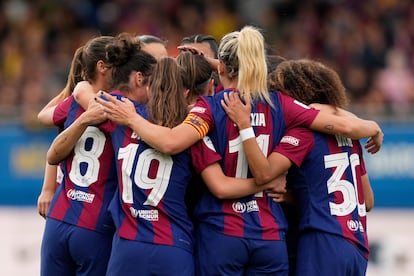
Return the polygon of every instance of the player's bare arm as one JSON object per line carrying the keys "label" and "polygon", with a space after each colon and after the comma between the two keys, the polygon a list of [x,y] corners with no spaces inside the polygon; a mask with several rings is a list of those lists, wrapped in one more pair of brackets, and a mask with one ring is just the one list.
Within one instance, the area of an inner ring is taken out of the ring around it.
{"label": "player's bare arm", "polygon": [[171,128],[161,126],[151,123],[138,114],[136,112],[133,103],[128,99],[119,100],[105,92],[99,92],[102,97],[97,97],[96,101],[101,104],[109,119],[119,124],[127,126],[134,130],[144,141],[153,147],[167,154],[176,154],[186,149],[202,138],[194,127],[189,124],[183,123],[171,129]]}

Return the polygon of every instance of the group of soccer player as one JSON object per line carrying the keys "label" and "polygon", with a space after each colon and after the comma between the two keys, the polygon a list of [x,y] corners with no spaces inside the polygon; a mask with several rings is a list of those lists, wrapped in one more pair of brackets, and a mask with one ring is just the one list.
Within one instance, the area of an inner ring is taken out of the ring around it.
{"label": "group of soccer player", "polygon": [[264,39],[259,30],[250,25],[226,34],[217,46],[212,37],[202,35],[184,38],[178,57],[168,57],[162,40],[151,36],[135,36],[123,33],[115,37],[104,36],[91,39],[76,51],[65,89],[38,114],[43,123],[56,126],[60,129],[47,154],[48,163],[42,191],[38,201],[39,211],[46,219],[41,251],[41,275],[365,275],[369,251],[366,229],[366,212],[373,207],[373,194],[365,168],[359,139],[370,137],[365,147],[369,153],[376,153],[381,147],[383,134],[377,123],[359,118],[345,110],[347,102],[345,89],[335,71],[318,62],[310,60],[283,60],[270,73]]}

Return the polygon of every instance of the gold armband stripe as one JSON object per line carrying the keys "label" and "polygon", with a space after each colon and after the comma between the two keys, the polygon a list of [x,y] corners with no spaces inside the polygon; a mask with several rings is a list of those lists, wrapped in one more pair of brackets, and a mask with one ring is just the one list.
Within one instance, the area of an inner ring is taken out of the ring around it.
{"label": "gold armband stripe", "polygon": [[198,134],[200,139],[201,139],[206,136],[209,130],[209,126],[207,122],[202,118],[199,116],[195,114],[190,113],[186,118],[183,123],[190,125],[196,130]]}

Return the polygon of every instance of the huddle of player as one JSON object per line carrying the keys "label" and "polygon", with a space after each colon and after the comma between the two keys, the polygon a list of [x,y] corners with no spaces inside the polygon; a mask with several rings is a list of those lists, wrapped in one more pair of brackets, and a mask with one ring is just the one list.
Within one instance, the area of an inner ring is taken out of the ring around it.
{"label": "huddle of player", "polygon": [[366,229],[366,212],[373,207],[373,194],[366,171],[359,139],[370,137],[365,147],[369,153],[376,153],[381,147],[383,134],[377,123],[359,118],[345,110],[347,102],[345,90],[336,72],[317,61],[307,60],[282,60],[270,73],[262,33],[251,25],[225,35],[217,46],[212,37],[201,35],[184,38],[177,58],[168,57],[163,40],[150,36],[135,36],[125,33],[113,37],[105,36],[93,38],[75,52],[66,88],[39,113],[39,120],[45,124],[57,126],[60,130],[48,152],[43,188],[38,200],[39,213],[46,218],[41,254],[41,275],[349,275],[365,275],[369,251]]}

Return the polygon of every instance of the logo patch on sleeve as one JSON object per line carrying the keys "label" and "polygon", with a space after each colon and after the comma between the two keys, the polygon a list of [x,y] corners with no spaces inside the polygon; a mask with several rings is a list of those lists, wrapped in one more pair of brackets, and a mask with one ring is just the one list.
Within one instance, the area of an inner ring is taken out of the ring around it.
{"label": "logo patch on sleeve", "polygon": [[294,100],[294,103],[306,109],[310,109],[311,108],[307,105],[303,103],[296,100]]}
{"label": "logo patch on sleeve", "polygon": [[206,108],[197,106],[193,107],[190,111],[190,113],[197,113],[204,114],[206,110]]}
{"label": "logo patch on sleeve", "polygon": [[300,140],[292,136],[285,136],[281,139],[280,143],[284,143],[291,144],[293,146],[298,146],[300,141]]}

